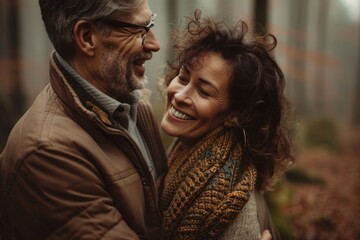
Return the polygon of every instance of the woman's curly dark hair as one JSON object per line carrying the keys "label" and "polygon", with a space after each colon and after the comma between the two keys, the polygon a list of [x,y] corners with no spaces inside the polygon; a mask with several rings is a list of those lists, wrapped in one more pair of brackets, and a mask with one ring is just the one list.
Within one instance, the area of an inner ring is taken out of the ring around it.
{"label": "woman's curly dark hair", "polygon": [[285,118],[287,103],[284,93],[285,82],[283,73],[271,54],[277,43],[275,36],[269,34],[261,36],[256,36],[250,33],[248,25],[243,21],[236,22],[234,26],[230,26],[225,22],[218,22],[210,17],[203,17],[200,10],[196,10],[193,17],[187,17],[188,22],[185,28],[173,32],[172,38],[177,55],[175,60],[169,64],[165,73],[164,83],[167,87],[171,81],[178,73],[183,64],[193,66],[198,63],[200,58],[210,51],[218,53],[229,63],[233,70],[230,82],[230,110],[239,117],[240,125],[237,129],[239,138],[243,139],[243,128],[246,134],[246,143],[244,157],[244,163],[254,163],[258,172],[256,189],[268,189],[283,172],[294,160],[288,129],[285,124]]}

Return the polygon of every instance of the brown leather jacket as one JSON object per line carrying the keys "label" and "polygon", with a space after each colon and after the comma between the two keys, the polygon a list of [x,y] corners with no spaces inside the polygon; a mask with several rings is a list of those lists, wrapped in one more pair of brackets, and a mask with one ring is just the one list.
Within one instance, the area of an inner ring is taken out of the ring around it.
{"label": "brown leather jacket", "polygon": [[[82,99],[59,69],[52,55],[50,62],[50,83],[39,95],[33,104],[16,125],[9,136],[8,142],[0,158],[0,239],[67,239],[156,239],[160,225],[160,215],[158,207],[157,181],[153,181],[143,156],[135,143],[126,131],[112,127],[111,119],[97,106],[89,100]],[[166,171],[166,158],[160,138],[156,122],[149,103],[142,100],[138,107],[138,126],[148,145],[159,177]]]}

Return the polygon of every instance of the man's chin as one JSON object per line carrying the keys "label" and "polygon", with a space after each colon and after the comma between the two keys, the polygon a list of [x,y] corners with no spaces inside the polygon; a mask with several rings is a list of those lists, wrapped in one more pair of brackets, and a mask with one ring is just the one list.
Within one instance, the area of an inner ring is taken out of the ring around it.
{"label": "man's chin", "polygon": [[137,90],[146,88],[148,83],[147,77],[145,76],[141,76],[143,77],[134,77],[132,81],[131,82],[131,86],[133,90]]}

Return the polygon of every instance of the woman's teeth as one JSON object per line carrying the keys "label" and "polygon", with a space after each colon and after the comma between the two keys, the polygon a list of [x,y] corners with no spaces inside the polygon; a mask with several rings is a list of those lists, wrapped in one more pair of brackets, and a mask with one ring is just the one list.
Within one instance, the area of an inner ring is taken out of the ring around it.
{"label": "woman's teeth", "polygon": [[176,110],[175,109],[174,107],[171,107],[170,112],[176,117],[183,120],[189,120],[194,119],[188,115],[187,115]]}

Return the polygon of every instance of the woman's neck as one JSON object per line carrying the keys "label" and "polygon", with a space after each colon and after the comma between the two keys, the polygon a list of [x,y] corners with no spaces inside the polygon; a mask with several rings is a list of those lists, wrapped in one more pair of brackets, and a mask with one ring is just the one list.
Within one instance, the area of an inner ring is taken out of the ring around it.
{"label": "woman's neck", "polygon": [[179,141],[183,150],[188,150],[192,148],[198,143],[199,139],[195,139],[183,138],[179,138]]}

